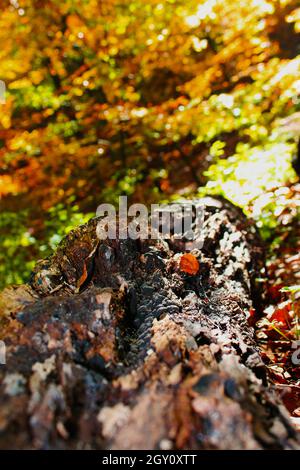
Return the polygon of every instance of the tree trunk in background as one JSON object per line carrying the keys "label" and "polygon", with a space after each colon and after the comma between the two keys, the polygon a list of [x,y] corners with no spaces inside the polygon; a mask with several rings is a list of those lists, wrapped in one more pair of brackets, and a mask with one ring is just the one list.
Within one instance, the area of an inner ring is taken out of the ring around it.
{"label": "tree trunk in background", "polygon": [[228,449],[299,448],[299,440],[279,399],[268,385],[265,368],[261,360],[249,319],[254,300],[252,285],[263,264],[263,253],[254,229],[239,210],[223,200],[205,198],[204,244],[199,257],[200,269],[195,276],[181,270],[178,261],[181,248],[179,242],[158,240],[154,241],[113,240],[97,243],[95,219],[69,234],[51,258],[37,264],[30,286],[6,289],[0,297],[1,335],[7,346],[7,364],[0,367],[0,448],[48,448],[145,449]]}

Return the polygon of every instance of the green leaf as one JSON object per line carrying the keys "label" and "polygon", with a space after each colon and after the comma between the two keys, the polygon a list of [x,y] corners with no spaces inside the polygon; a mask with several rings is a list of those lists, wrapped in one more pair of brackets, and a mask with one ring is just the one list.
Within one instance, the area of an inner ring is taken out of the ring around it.
{"label": "green leaf", "polygon": [[300,291],[300,285],[294,285],[292,286],[286,286],[281,289],[280,288],[280,292],[286,292],[295,293]]}

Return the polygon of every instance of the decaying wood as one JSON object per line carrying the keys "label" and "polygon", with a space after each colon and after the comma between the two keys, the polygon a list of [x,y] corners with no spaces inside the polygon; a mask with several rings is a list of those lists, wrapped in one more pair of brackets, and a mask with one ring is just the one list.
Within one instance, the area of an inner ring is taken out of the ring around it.
{"label": "decaying wood", "polygon": [[238,210],[223,200],[206,198],[205,205],[204,244],[198,258],[200,269],[195,276],[181,271],[179,260],[182,247],[175,240],[109,240],[99,243],[96,236],[96,219],[70,233],[53,256],[37,265],[30,285],[6,289],[0,297],[1,335],[7,346],[7,364],[0,367],[0,448],[71,449],[229,449],[300,448],[297,433],[279,399],[272,391],[255,341],[253,328],[249,324],[249,311],[253,306],[253,283],[262,266],[262,252],[253,227]]}

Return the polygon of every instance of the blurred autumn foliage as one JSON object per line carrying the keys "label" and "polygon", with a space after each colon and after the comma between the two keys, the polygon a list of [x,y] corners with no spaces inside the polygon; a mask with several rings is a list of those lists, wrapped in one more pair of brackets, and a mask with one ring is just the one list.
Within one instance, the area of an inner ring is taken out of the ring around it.
{"label": "blurred autumn foliage", "polygon": [[[128,195],[131,201],[150,202],[210,192],[223,194],[256,217],[259,225],[268,237],[275,226],[278,196],[272,190],[297,179],[290,164],[299,134],[300,110],[300,8],[297,0],[164,0],[65,0],[0,0],[0,78],[7,85],[6,103],[0,106],[0,201],[1,285],[24,281],[36,259],[46,256],[68,230],[93,215],[99,202],[116,202],[118,195]],[[290,203],[287,197],[280,210]]]}

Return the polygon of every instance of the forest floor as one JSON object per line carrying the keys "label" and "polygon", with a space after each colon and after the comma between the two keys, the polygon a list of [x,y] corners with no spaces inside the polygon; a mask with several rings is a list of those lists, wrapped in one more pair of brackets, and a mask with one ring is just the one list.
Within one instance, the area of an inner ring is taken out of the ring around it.
{"label": "forest floor", "polygon": [[263,281],[265,296],[265,303],[263,309],[263,316],[257,322],[256,312],[253,311],[253,321],[256,327],[256,334],[262,352],[262,356],[267,366],[271,381],[281,396],[292,417],[300,419],[300,364],[293,363],[292,357],[296,350],[296,341],[300,340],[300,333],[298,324],[300,311],[300,292],[294,292],[284,291],[287,286],[300,286],[300,253],[299,222],[298,218],[294,216],[300,201],[300,183],[290,187],[281,188],[282,195],[290,200],[289,208],[278,214],[278,224],[276,232],[276,243],[267,263],[266,272],[266,277]]}

